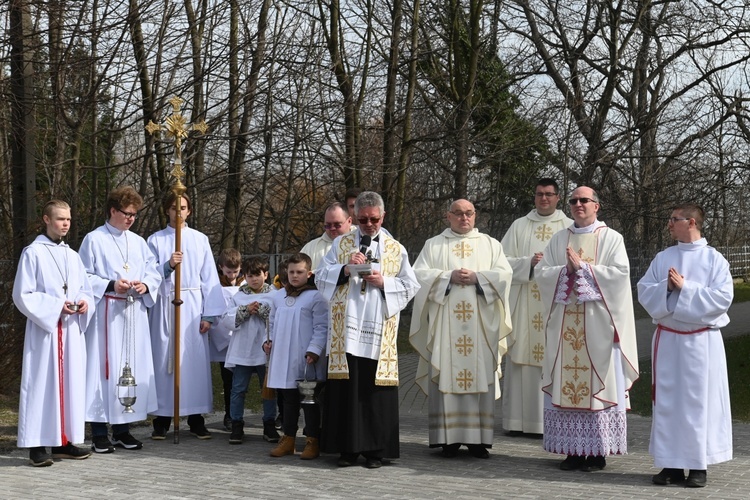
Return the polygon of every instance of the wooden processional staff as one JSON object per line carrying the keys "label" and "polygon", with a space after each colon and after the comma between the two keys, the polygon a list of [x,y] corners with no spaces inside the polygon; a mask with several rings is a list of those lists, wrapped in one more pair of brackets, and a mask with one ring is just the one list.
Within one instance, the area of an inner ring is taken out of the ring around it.
{"label": "wooden processional staff", "polygon": [[[172,114],[166,118],[164,128],[174,144],[174,162],[171,174],[174,180],[171,190],[175,195],[176,222],[175,227],[175,252],[181,251],[181,229],[184,222],[181,213],[181,198],[187,188],[182,182],[183,172],[181,158],[182,140],[186,138],[192,129],[204,135],[207,130],[207,126],[204,121],[194,124],[189,124],[179,110],[184,101],[176,96],[169,100],[173,108]],[[172,302],[174,306],[174,350],[173,354],[174,364],[173,370],[174,378],[174,443],[179,445],[180,391],[180,369],[181,349],[180,334],[181,330],[180,307],[183,303],[181,299],[181,265],[177,263],[174,274],[174,298]],[[156,132],[162,130],[162,126],[150,120],[145,129],[152,135]]]}

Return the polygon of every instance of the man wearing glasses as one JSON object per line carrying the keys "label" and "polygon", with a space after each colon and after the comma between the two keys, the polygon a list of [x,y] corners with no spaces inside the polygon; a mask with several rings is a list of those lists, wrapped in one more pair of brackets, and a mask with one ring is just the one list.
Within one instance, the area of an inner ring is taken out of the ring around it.
{"label": "man wearing glasses", "polygon": [[447,214],[449,228],[427,241],[415,263],[414,269],[421,286],[416,298],[412,318],[410,341],[420,355],[416,381],[428,398],[429,447],[442,447],[443,457],[455,457],[462,445],[467,446],[471,455],[478,458],[489,458],[488,450],[493,444],[495,401],[499,396],[500,361],[506,350],[506,338],[511,328],[508,298],[513,273],[499,241],[475,229],[476,213],[473,203],[460,199],[452,203]]}
{"label": "man wearing glasses", "polygon": [[311,257],[312,263],[312,271],[316,270],[322,259],[330,249],[334,239],[339,236],[349,233],[352,228],[352,218],[347,214],[347,209],[341,202],[334,202],[325,209],[324,220],[324,231],[323,235],[310,241],[299,251]]}
{"label": "man wearing glasses", "polygon": [[[729,323],[728,311],[733,299],[733,283],[728,262],[718,251],[708,245],[702,234],[704,211],[699,205],[687,203],[675,207],[667,223],[670,234],[678,244],[658,253],[638,285],[639,301],[650,315],[657,326],[652,345],[652,364],[653,384],[652,393],[653,419],[649,452],[654,456],[655,467],[663,467],[662,471],[652,477],[652,482],[659,485],[682,483],[689,487],[704,487],[707,481],[707,465],[732,460],[732,426],[725,351],[720,329]],[[684,469],[690,470],[686,479]]]}
{"label": "man wearing glasses", "polygon": [[504,373],[502,403],[503,407],[503,426],[511,436],[518,436],[524,433],[541,435],[543,431],[542,365],[545,356],[544,309],[535,276],[535,268],[544,255],[544,250],[554,234],[570,226],[574,222],[556,207],[560,199],[558,183],[552,178],[542,178],[537,182],[534,199],[535,209],[513,222],[501,243],[513,271],[513,279],[510,294],[510,305],[513,329],[508,339],[509,354]]}
{"label": "man wearing glasses", "polygon": [[638,376],[638,362],[628,259],[622,236],[596,219],[600,206],[598,197],[593,189],[583,186],[574,190],[569,201],[575,225],[553,235],[535,271],[545,309],[546,339],[542,386],[545,393],[543,446],[546,451],[568,455],[559,467],[563,470],[597,471],[606,467],[606,455],[627,453],[627,393]]}
{"label": "man wearing glasses", "polygon": [[[112,190],[107,199],[107,222],[84,237],[80,252],[96,301],[96,315],[86,331],[87,358],[86,419],[91,423],[93,452],[111,454],[116,446],[131,450],[141,449],[142,443],[129,433],[129,423],[146,420],[147,414],[156,409],[156,394],[148,315],[147,311],[154,305],[161,280],[154,256],[144,239],[130,230],[143,203],[141,196],[130,185]],[[125,358],[129,360],[129,365],[137,385],[137,396],[132,413],[124,413],[118,398],[118,381],[121,375]],[[107,422],[112,426],[112,440],[108,437]]]}
{"label": "man wearing glasses", "polygon": [[338,465],[344,467],[354,465],[360,454],[365,456],[367,468],[380,468],[383,458],[399,458],[398,407],[398,360],[396,344],[400,313],[420,288],[404,247],[380,228],[385,214],[383,200],[377,193],[365,191],[356,198],[355,209],[358,226],[357,230],[336,238],[316,272],[315,283],[330,305],[328,377],[323,405],[323,429],[321,439],[321,452],[340,454]]}

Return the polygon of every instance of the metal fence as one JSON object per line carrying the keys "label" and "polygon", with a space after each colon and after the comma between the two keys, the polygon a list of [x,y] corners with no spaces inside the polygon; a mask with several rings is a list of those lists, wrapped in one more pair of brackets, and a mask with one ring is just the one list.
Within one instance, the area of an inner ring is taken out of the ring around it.
{"label": "metal fence", "polygon": [[[746,279],[750,278],[750,246],[745,245],[743,246],[719,246],[715,247],[727,260],[730,265],[730,271],[733,278],[740,279]],[[634,286],[646,272],[651,262],[656,254],[656,252],[648,252],[631,248],[628,252],[630,263],[631,282]]]}

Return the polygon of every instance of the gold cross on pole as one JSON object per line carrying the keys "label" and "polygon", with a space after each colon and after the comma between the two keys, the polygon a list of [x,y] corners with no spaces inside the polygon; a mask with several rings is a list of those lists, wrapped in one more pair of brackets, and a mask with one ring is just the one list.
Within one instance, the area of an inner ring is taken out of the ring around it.
{"label": "gold cross on pole", "polygon": [[[183,100],[176,96],[169,100],[173,108],[172,114],[166,118],[165,130],[174,143],[174,165],[171,173],[175,180],[172,189],[176,199],[175,204],[176,215],[175,234],[175,252],[181,252],[181,230],[183,223],[181,212],[181,198],[187,188],[182,182],[183,173],[182,166],[182,140],[186,138],[192,129],[204,135],[207,130],[207,126],[204,121],[194,124],[188,124],[180,111]],[[181,263],[175,267],[174,278],[174,297],[172,301],[175,310],[173,323],[174,333],[174,365],[173,370],[174,392],[173,414],[174,424],[174,443],[179,444],[180,416],[180,370],[181,344],[180,340],[181,332],[180,307],[183,302],[181,298]],[[163,127],[150,120],[145,129],[152,135]]]}
{"label": "gold cross on pole", "polygon": [[179,195],[183,194],[185,190],[181,180],[184,175],[182,168],[182,141],[187,138],[189,131],[196,131],[203,135],[207,132],[208,128],[204,120],[194,124],[189,124],[180,111],[181,106],[184,102],[180,97],[174,96],[168,101],[172,106],[173,110],[172,114],[166,118],[164,126],[157,124],[150,120],[145,129],[152,135],[156,132],[162,130],[162,127],[166,130],[167,134],[174,142],[174,166],[172,171],[172,175],[175,179],[175,184],[173,189],[176,193],[180,189]]}

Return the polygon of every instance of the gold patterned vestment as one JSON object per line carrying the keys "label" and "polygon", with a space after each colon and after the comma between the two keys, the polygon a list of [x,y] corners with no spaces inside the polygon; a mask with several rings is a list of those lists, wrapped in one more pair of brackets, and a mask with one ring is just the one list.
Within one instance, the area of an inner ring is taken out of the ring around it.
{"label": "gold patterned vestment", "polygon": [[[499,381],[501,356],[507,351],[505,338],[510,332],[511,326],[507,306],[512,272],[499,242],[475,229],[463,236],[446,229],[443,233],[427,241],[413,267],[422,288],[415,299],[410,335],[410,341],[420,355],[416,378],[417,385],[427,394],[430,375],[441,393],[460,394],[486,393],[489,387],[495,387],[495,399],[500,396]],[[453,270],[462,268],[476,271],[481,294],[477,287],[450,284],[450,277]]]}

